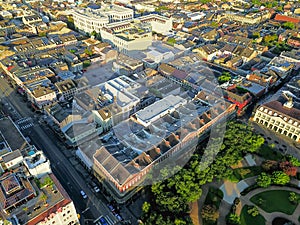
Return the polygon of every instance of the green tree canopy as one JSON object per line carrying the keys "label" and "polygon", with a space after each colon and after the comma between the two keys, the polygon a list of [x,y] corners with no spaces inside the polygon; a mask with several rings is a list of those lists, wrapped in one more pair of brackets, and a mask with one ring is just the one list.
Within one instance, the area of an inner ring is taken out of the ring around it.
{"label": "green tree canopy", "polygon": [[290,178],[287,174],[282,171],[276,171],[272,173],[272,180],[274,184],[284,185],[290,182]]}
{"label": "green tree canopy", "polygon": [[263,172],[264,173],[262,173],[257,177],[256,181],[258,186],[263,187],[265,188],[270,186],[272,183],[272,178],[270,176]]}
{"label": "green tree canopy", "polygon": [[240,216],[238,216],[238,215],[234,213],[230,213],[228,217],[227,216],[227,220],[228,224],[233,225],[240,225],[241,223]]}
{"label": "green tree canopy", "polygon": [[282,28],[283,26],[284,28],[292,30],[295,29],[295,24],[292,22],[286,22],[282,24]]}

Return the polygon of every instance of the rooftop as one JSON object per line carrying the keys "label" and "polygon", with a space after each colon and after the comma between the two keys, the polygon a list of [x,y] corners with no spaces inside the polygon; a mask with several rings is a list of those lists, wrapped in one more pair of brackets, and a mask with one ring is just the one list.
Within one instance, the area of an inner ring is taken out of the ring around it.
{"label": "rooftop", "polygon": [[280,99],[263,104],[262,107],[259,108],[259,110],[263,110],[263,108],[267,108],[271,110],[270,113],[272,113],[273,116],[279,116],[281,115],[286,117],[285,121],[297,121],[298,123],[298,127],[300,127],[300,107],[299,103],[295,103],[293,107],[292,108],[288,108],[284,106],[284,104],[287,100],[280,98]]}
{"label": "rooftop", "polygon": [[12,151],[19,149],[21,150],[24,149],[29,148],[30,146],[24,137],[17,128],[15,124],[10,118],[5,117],[0,119],[0,131],[3,136],[10,147]]}
{"label": "rooftop", "polygon": [[137,120],[142,122],[142,124],[149,125],[156,120],[161,117],[165,114],[167,114],[179,107],[187,103],[188,102],[179,96],[169,95],[168,96],[139,111],[135,114]]}
{"label": "rooftop", "polygon": [[[187,101],[179,97],[171,96],[170,97],[155,103],[136,113],[136,115],[140,114],[141,118],[146,119],[153,118],[154,114],[158,114],[168,106],[179,104],[174,111],[170,111],[153,121],[146,127],[142,126],[134,117],[124,121],[114,127],[112,137],[117,137],[117,142],[113,141],[104,146],[95,146],[94,151],[93,158],[97,166],[101,165],[103,169],[111,175],[113,179],[121,185],[125,183],[136,173],[142,170],[169,150],[174,147],[194,132],[199,129],[221,113],[230,105],[216,101],[214,107],[208,108],[209,103],[204,104],[205,100],[198,100],[191,103],[187,103],[180,105],[181,101]],[[88,155],[88,150],[83,151]]]}
{"label": "rooftop", "polygon": [[[49,220],[55,212],[62,210],[62,207],[66,206],[67,204],[71,202],[71,199],[53,174],[49,174],[39,179],[41,186],[41,191],[39,191],[37,196],[26,203],[23,206],[16,209],[13,212],[17,217],[22,224],[29,222],[32,224],[37,224],[40,222]],[[41,196],[43,193],[46,197],[47,206],[44,201]],[[47,182],[48,179],[54,184],[46,185],[42,185]],[[27,210],[22,209],[26,206]]]}

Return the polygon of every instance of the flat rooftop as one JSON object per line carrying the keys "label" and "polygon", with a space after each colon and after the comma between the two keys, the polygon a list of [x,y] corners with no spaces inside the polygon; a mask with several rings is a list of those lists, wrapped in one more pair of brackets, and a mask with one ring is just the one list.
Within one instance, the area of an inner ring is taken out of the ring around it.
{"label": "flat rooftop", "polygon": [[153,120],[157,119],[155,118],[157,117],[161,117],[162,114],[166,114],[169,112],[174,110],[180,106],[186,104],[187,101],[182,98],[179,96],[170,95],[166,97],[139,111],[135,114],[137,119],[138,120],[142,121],[144,123],[154,122]]}
{"label": "flat rooftop", "polygon": [[30,146],[24,137],[17,128],[16,126],[10,118],[5,117],[0,119],[0,131],[3,136],[10,147],[12,151],[19,149],[24,149],[30,147]]}

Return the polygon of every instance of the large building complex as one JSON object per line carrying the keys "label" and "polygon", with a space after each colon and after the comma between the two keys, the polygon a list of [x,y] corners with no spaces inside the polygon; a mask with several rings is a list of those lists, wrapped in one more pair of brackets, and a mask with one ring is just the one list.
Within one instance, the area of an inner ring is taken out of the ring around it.
{"label": "large building complex", "polygon": [[101,30],[101,35],[102,39],[109,42],[114,46],[121,52],[126,52],[134,50],[145,50],[151,45],[152,41],[152,32],[160,33],[161,34],[168,33],[172,28],[172,19],[158,15],[154,14],[149,14],[151,15],[143,16],[133,20],[113,23],[105,25]]}
{"label": "large building complex", "polygon": [[152,42],[152,31],[150,23],[142,23],[138,20],[134,20],[132,21],[127,21],[112,23],[107,25],[101,29],[101,35],[102,39],[108,41],[120,51],[125,52],[132,50],[143,50],[150,46]]}
{"label": "large building complex", "polygon": [[133,10],[128,8],[116,5],[108,5],[97,9],[85,8],[77,8],[73,10],[73,13],[74,23],[77,28],[82,31],[90,33],[94,31],[99,32],[102,27],[109,23],[121,21],[126,20],[133,19]]}
{"label": "large building complex", "polygon": [[[139,184],[144,181],[146,175],[154,165],[162,164],[166,159],[174,159],[190,153],[196,145],[201,137],[208,133],[212,125],[235,112],[235,105],[225,102],[206,93],[203,92],[193,99],[187,100],[179,96],[170,95],[136,112],[128,119],[124,120],[113,127],[105,140],[109,142],[103,146],[99,145],[97,140],[80,145],[76,153],[86,165],[89,168],[93,170],[96,177],[103,179],[108,191],[120,202],[126,201],[131,195]],[[214,98],[214,105],[208,106],[211,104],[205,101],[209,98]]]}
{"label": "large building complex", "polygon": [[280,98],[277,100],[266,103],[258,107],[253,118],[253,121],[275,132],[286,136],[292,139],[297,142],[300,142],[300,104],[293,101],[291,97],[288,101],[286,99]]}

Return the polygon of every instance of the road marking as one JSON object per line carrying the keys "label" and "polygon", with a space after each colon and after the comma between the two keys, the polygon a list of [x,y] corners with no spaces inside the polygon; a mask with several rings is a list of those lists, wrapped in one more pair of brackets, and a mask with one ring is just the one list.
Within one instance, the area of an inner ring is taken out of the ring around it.
{"label": "road marking", "polygon": [[109,216],[105,216],[105,218],[108,222],[109,224],[113,225],[114,223],[114,222]]}

